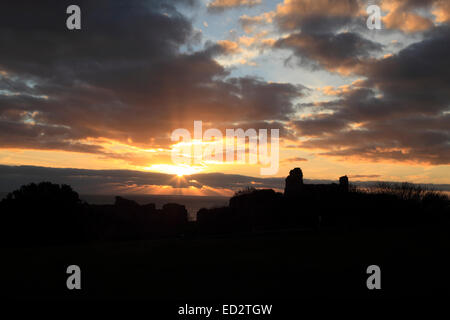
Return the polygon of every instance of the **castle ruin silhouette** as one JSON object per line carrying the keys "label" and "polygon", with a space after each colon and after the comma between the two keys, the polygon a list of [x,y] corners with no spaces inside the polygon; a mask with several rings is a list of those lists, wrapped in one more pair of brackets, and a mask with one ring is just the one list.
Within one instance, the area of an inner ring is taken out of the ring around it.
{"label": "castle ruin silhouette", "polygon": [[349,181],[347,175],[339,177],[339,184],[334,183],[328,184],[304,184],[303,179],[303,174],[302,169],[298,167],[291,170],[288,176],[286,177],[285,182],[284,197],[292,198],[311,193],[315,193],[320,192],[324,193],[340,191],[343,192],[349,192]]}

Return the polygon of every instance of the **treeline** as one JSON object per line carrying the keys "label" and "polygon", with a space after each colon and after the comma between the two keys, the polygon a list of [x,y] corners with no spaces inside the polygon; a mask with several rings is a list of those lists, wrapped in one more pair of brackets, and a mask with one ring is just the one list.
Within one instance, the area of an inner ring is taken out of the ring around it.
{"label": "treeline", "polygon": [[203,233],[224,233],[245,230],[268,230],[297,227],[312,228],[384,228],[439,226],[449,226],[450,218],[449,198],[443,194],[411,184],[392,184],[382,183],[373,190],[360,190],[351,185],[348,191],[342,191],[338,185],[303,185],[303,189],[298,194],[289,197],[271,190],[262,190],[248,189],[238,192],[231,199],[228,207],[209,209],[202,209],[198,212],[197,221],[199,230]]}
{"label": "treeline", "polygon": [[69,185],[59,185],[48,182],[44,182],[37,184],[29,184],[9,194],[0,203],[0,245],[62,244],[102,240],[128,240],[147,239],[155,237],[178,236],[185,234],[188,225],[187,212],[184,206],[173,203],[166,204],[160,209],[156,209],[154,204],[140,205],[134,201],[116,197],[114,205],[91,205],[80,200],[79,196]]}
{"label": "treeline", "polygon": [[80,200],[78,194],[69,186],[45,182],[37,184],[29,184],[11,193],[0,202],[0,246],[23,245],[59,244],[107,240],[130,240],[149,239],[159,237],[177,237],[273,230],[293,228],[387,228],[436,226],[445,228],[449,226],[449,199],[440,193],[419,189],[413,185],[381,185],[375,190],[363,191],[353,188],[344,192],[337,186],[306,185],[302,191],[294,196],[286,196],[269,189],[262,190],[248,189],[236,193],[225,207],[199,210],[196,222],[189,222],[187,212],[184,206],[173,203],[166,204],[159,210],[152,204],[140,205],[133,201],[118,197],[113,205],[91,205]]}

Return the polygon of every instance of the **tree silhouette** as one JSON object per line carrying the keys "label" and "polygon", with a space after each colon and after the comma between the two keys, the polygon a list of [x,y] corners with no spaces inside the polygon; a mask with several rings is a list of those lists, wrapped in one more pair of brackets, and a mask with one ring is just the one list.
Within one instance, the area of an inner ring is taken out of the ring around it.
{"label": "tree silhouette", "polygon": [[63,185],[53,184],[49,182],[44,182],[37,184],[33,183],[23,186],[19,189],[8,194],[6,198],[1,201],[0,205],[1,237],[4,242],[11,243],[63,243],[81,239],[84,233],[83,229],[84,223],[83,205],[77,193],[68,185]]}

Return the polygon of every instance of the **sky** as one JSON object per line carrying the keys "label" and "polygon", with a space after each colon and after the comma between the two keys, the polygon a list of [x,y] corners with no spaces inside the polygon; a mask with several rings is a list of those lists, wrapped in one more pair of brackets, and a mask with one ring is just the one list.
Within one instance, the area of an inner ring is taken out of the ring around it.
{"label": "sky", "polygon": [[[226,129],[279,129],[279,168],[272,178],[285,177],[293,167],[301,167],[306,179],[335,179],[345,174],[351,179],[450,184],[450,2],[445,0],[385,0],[373,1],[351,0],[227,0],[37,1],[7,0],[0,3],[0,165],[103,170],[131,170],[135,172],[171,174],[180,178],[195,174],[225,173],[228,178],[245,175],[261,179],[261,163],[251,164],[246,161],[193,161],[189,155],[185,165],[175,164],[171,156],[180,143],[171,140],[171,133],[180,127],[194,133],[194,121],[202,121],[204,129],[215,128],[225,134]],[[182,186],[187,194],[221,194],[230,190],[230,184],[222,183]],[[140,182],[145,193],[177,193],[180,187],[164,180],[152,183]],[[66,7],[77,4],[81,10],[81,30],[68,30]],[[366,9],[371,3],[381,7],[381,29],[370,30],[366,24],[368,16]],[[189,146],[200,145],[203,149],[215,141],[192,141]],[[122,189],[136,187],[123,179],[118,183]]]}

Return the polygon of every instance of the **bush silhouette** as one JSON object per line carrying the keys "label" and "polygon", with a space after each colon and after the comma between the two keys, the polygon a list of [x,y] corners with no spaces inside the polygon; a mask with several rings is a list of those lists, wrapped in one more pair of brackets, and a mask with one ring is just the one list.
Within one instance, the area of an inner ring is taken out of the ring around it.
{"label": "bush silhouette", "polygon": [[423,226],[427,224],[447,225],[449,218],[449,197],[421,186],[408,183],[380,183],[374,188],[370,190],[359,190],[350,184],[347,176],[341,176],[338,184],[304,184],[303,179],[303,171],[299,168],[292,169],[286,179],[284,195],[269,189],[257,189],[249,187],[237,192],[230,200],[229,207],[212,209],[203,209],[198,212],[198,219],[199,227],[202,232],[230,232],[234,230],[260,230],[297,227],[316,228],[320,226],[324,227],[345,228],[380,228],[414,226]]}
{"label": "bush silhouette", "polygon": [[83,205],[77,193],[68,185],[63,185],[53,184],[49,182],[43,182],[38,184],[33,183],[23,186],[19,189],[8,194],[6,198],[1,201],[0,206],[1,236],[2,242],[13,243],[63,243],[80,240],[84,235],[84,222]]}

